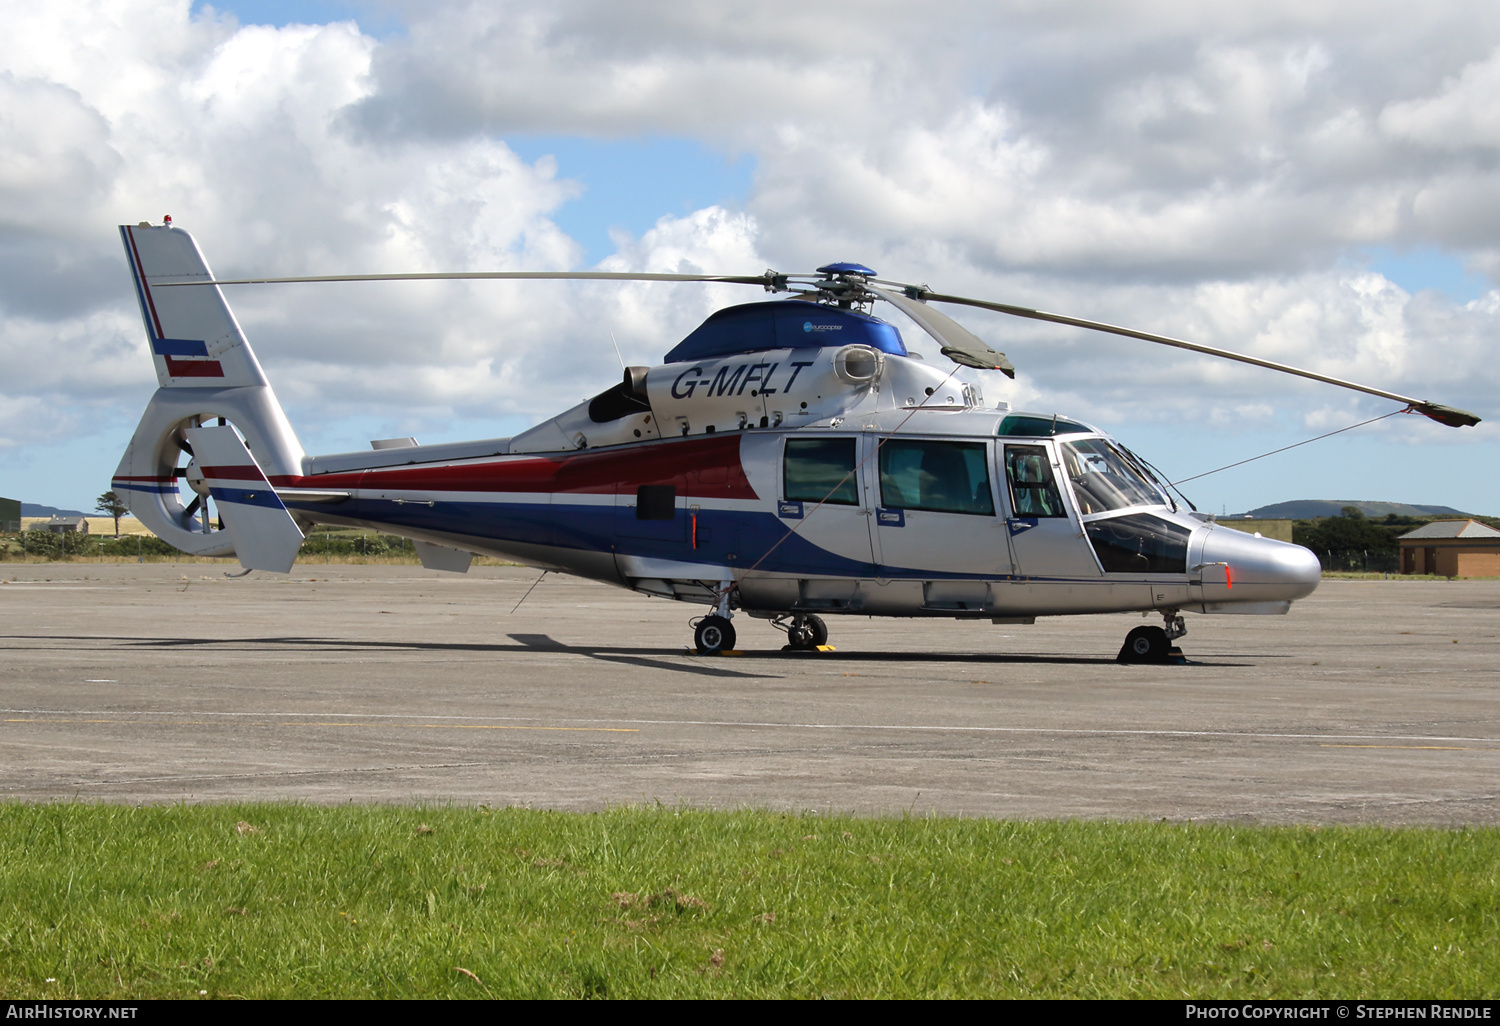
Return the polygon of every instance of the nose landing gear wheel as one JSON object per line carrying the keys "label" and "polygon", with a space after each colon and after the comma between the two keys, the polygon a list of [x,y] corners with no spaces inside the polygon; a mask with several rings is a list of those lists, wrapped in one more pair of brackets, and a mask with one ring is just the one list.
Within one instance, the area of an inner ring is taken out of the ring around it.
{"label": "nose landing gear wheel", "polygon": [[814,614],[796,619],[788,628],[788,647],[797,651],[807,651],[814,650],[827,643],[828,633],[826,625],[822,619]]}
{"label": "nose landing gear wheel", "polygon": [[696,650],[701,654],[714,654],[733,649],[737,635],[729,619],[715,615],[705,616],[696,626],[694,634]]}
{"label": "nose landing gear wheel", "polygon": [[1163,663],[1167,662],[1171,645],[1165,631],[1161,627],[1141,626],[1130,631],[1117,658],[1120,662],[1131,663]]}

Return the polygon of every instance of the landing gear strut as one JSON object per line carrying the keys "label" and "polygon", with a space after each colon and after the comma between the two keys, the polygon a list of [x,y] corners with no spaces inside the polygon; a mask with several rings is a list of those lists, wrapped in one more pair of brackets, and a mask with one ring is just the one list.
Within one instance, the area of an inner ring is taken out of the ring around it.
{"label": "landing gear strut", "polygon": [[1164,627],[1141,626],[1130,631],[1117,657],[1121,663],[1184,663],[1181,650],[1170,643],[1187,633],[1182,616],[1174,609],[1162,610]]}
{"label": "landing gear strut", "polygon": [[788,648],[795,651],[814,651],[827,642],[828,632],[826,625],[820,617],[810,614],[795,616],[787,628],[788,636]]}
{"label": "landing gear strut", "polygon": [[733,580],[725,578],[714,591],[716,599],[715,612],[697,621],[694,625],[694,639],[697,652],[704,655],[715,654],[735,649],[736,633],[731,621],[732,613],[731,604],[734,588]]}

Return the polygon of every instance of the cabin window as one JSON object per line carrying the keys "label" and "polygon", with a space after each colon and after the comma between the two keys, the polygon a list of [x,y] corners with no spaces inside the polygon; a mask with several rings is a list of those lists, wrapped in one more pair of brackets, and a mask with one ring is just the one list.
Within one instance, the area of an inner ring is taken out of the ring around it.
{"label": "cabin window", "polygon": [[1086,526],[1088,535],[1104,571],[1124,573],[1185,573],[1187,549],[1190,531],[1186,528],[1149,515],[1132,515],[1090,522]]}
{"label": "cabin window", "polygon": [[1102,438],[1061,443],[1062,462],[1072,483],[1081,514],[1085,516],[1133,506],[1168,504],[1164,496],[1127,460]]}
{"label": "cabin window", "polygon": [[787,500],[852,505],[858,505],[855,438],[795,438],[786,440],[784,455],[784,496]]}
{"label": "cabin window", "polygon": [[880,472],[882,504],[888,508],[982,515],[994,515],[994,508],[988,473],[985,443],[889,439],[880,448]]}
{"label": "cabin window", "polygon": [[1014,516],[1018,518],[1061,518],[1067,515],[1058,490],[1046,449],[1042,446],[1005,445],[1005,461]]}
{"label": "cabin window", "polygon": [[636,500],[636,519],[641,520],[674,520],[676,513],[676,485],[642,485],[637,488]]}

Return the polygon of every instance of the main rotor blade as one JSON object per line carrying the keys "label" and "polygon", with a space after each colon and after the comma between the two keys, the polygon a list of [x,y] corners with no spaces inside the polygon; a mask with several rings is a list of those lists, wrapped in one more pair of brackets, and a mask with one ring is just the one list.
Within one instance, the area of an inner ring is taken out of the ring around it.
{"label": "main rotor blade", "polygon": [[[860,278],[859,286],[900,308],[941,344],[945,355],[962,365],[1001,370],[1013,377],[1015,371],[1007,359],[950,318],[922,304],[939,302],[985,309],[1019,317],[1073,326],[1148,341],[1269,369],[1400,402],[1434,420],[1453,427],[1478,425],[1480,418],[1469,412],[1284,364],[1170,337],[1095,321],[1000,303],[934,293],[922,287],[887,280]],[[577,280],[695,282],[758,285],[772,291],[784,291],[789,279],[810,279],[814,276],[770,271],[754,276],[655,273],[518,271],[514,272],[448,272],[248,278],[152,283],[157,287],[254,284],[445,280]],[[903,296],[875,286],[873,282],[902,289]]]}
{"label": "main rotor blade", "polygon": [[1165,336],[1095,321],[1005,304],[933,293],[924,289],[910,287],[909,295],[914,293],[924,300],[976,307],[1019,317],[1068,325],[1157,343],[1265,368],[1404,403],[1417,412],[1448,426],[1456,427],[1477,425],[1482,419],[1469,412],[1276,362]]}
{"label": "main rotor blade", "polygon": [[584,272],[519,271],[515,272],[447,272],[244,278],[152,283],[155,287],[172,287],[198,285],[222,285],[380,281],[463,280],[509,279],[522,280],[590,280],[730,283],[766,286],[785,276],[770,273],[754,276],[619,272]]}
{"label": "main rotor blade", "polygon": [[1004,354],[996,351],[953,319],[919,301],[866,283],[866,289],[898,308],[940,343],[942,353],[960,365],[983,369],[1000,370],[1011,378],[1015,378],[1015,368]]}

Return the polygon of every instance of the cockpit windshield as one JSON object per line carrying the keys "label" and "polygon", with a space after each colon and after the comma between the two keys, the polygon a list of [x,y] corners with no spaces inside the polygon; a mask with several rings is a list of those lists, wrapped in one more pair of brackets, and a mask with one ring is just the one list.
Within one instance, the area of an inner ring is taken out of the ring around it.
{"label": "cockpit windshield", "polygon": [[1085,516],[1134,506],[1170,504],[1168,498],[1116,449],[1103,439],[1094,438],[1060,443],[1067,474],[1073,485],[1081,513]]}

